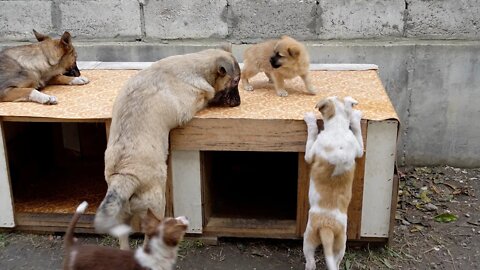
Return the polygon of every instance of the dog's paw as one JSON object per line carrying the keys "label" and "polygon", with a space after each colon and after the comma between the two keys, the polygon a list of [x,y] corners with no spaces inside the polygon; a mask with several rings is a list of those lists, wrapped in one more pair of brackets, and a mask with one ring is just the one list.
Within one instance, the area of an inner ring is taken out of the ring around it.
{"label": "dog's paw", "polygon": [[249,84],[246,84],[243,86],[244,90],[249,91],[253,91],[254,90],[253,86]]}
{"label": "dog's paw", "polygon": [[307,89],[308,93],[314,95],[316,95],[318,93],[318,89],[314,88],[315,87],[311,87]]}
{"label": "dog's paw", "polygon": [[48,96],[48,101],[47,99],[45,103],[42,104],[51,105],[56,105],[58,102],[56,97],[54,96]]}
{"label": "dog's paw", "polygon": [[288,92],[287,91],[283,89],[280,89],[276,91],[277,95],[281,97],[286,97],[288,96]]}
{"label": "dog's paw", "polygon": [[70,85],[83,85],[89,83],[89,79],[85,77],[79,76],[81,77],[74,77],[71,82],[70,80]]}
{"label": "dog's paw", "polygon": [[307,125],[316,125],[317,121],[317,119],[314,113],[312,112],[307,112],[304,116],[304,121],[305,121]]}
{"label": "dog's paw", "polygon": [[316,267],[315,262],[311,263],[307,262],[305,266],[305,270],[316,270]]}
{"label": "dog's paw", "polygon": [[54,96],[48,95],[41,92],[35,89],[33,89],[29,96],[28,100],[42,104],[49,105],[54,105],[58,103],[57,100],[58,99]]}

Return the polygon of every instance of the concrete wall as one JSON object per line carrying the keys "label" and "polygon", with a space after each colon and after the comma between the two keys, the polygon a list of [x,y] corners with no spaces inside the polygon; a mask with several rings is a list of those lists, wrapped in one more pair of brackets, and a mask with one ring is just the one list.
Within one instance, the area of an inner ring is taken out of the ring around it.
{"label": "concrete wall", "polygon": [[373,63],[379,65],[381,78],[402,122],[398,152],[398,160],[401,164],[414,165],[448,164],[463,167],[480,166],[479,110],[474,102],[480,99],[480,72],[479,68],[480,48],[480,1],[474,0],[236,0],[36,0],[29,1],[10,0],[0,0],[0,48],[19,44],[23,41],[33,41],[32,28],[48,34],[60,34],[66,29],[74,35],[80,60],[125,61],[153,61],[170,55],[195,51],[227,41],[235,43],[234,52],[241,62],[245,43],[250,43],[284,34],[288,34],[306,42],[311,53],[312,63]]}

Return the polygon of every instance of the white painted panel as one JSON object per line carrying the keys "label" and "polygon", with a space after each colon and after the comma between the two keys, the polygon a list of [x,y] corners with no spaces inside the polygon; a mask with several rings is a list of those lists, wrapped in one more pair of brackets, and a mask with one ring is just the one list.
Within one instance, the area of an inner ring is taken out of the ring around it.
{"label": "white painted panel", "polygon": [[202,221],[201,186],[200,153],[199,151],[172,151],[171,155],[173,188],[173,207],[175,216],[186,216],[189,220],[190,223],[188,231],[190,233],[202,233]]}
{"label": "white painted panel", "polygon": [[14,220],[14,216],[12,200],[12,196],[10,182],[7,167],[6,147],[5,142],[3,135],[3,127],[0,121],[0,227],[8,227],[10,228],[15,226]]}
{"label": "white painted panel", "polygon": [[396,150],[398,121],[369,121],[367,129],[367,142],[363,198],[361,226],[361,237],[388,237],[390,226],[391,202],[392,196],[394,167]]}

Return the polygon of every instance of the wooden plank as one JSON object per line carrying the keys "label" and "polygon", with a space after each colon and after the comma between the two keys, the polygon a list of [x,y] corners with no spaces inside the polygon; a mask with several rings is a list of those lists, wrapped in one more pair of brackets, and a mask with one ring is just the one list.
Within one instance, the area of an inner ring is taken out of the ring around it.
{"label": "wooden plank", "polygon": [[107,143],[108,143],[110,131],[111,121],[112,123],[111,119],[107,119],[108,120],[105,120],[106,136]]}
{"label": "wooden plank", "polygon": [[190,224],[187,233],[202,233],[203,226],[201,192],[201,188],[200,155],[199,151],[171,151],[173,194],[173,208],[175,216],[187,216]]}
{"label": "wooden plank", "polygon": [[0,121],[0,227],[10,228],[15,226],[14,216],[12,191],[11,187],[11,183],[8,166],[8,160],[4,129],[3,122]]}
{"label": "wooden plank", "polygon": [[165,216],[169,217],[173,217],[174,216],[173,203],[173,189],[172,168],[172,162],[171,153],[168,157],[167,162],[168,166],[167,171],[166,192],[165,193],[166,199],[166,203]]}
{"label": "wooden plank", "polygon": [[374,237],[387,238],[390,234],[390,224],[392,201],[392,195],[394,184],[394,172],[398,125],[398,120],[389,120],[385,121],[368,121],[368,131],[367,146],[365,156],[365,175],[364,186],[363,207],[361,223],[361,237]]}
{"label": "wooden plank", "polygon": [[305,230],[308,219],[309,201],[308,195],[309,187],[309,176],[310,168],[305,161],[304,156],[305,153],[301,152],[298,155],[298,176],[297,199],[297,223],[296,232],[297,236],[302,237]]}
{"label": "wooden plank", "polygon": [[[59,231],[65,231],[72,218],[73,214],[42,213],[18,213],[18,211],[15,215],[15,219],[18,226],[22,226],[35,227],[40,230],[40,228],[45,227],[45,228],[50,227],[64,228]],[[79,220],[76,227],[81,228],[93,228],[94,214],[83,214]]]}
{"label": "wooden plank", "polygon": [[391,204],[390,219],[390,223],[387,246],[391,246],[393,238],[393,233],[395,221],[396,210],[397,208],[398,198],[399,182],[398,171],[396,168],[393,178],[392,200]]}
{"label": "wooden plank", "polygon": [[348,210],[347,233],[347,239],[351,240],[360,239],[361,226],[361,222],[363,201],[364,179],[365,169],[365,155],[367,144],[367,120],[362,120],[361,126],[362,132],[362,136],[364,144],[364,153],[362,158],[356,159],[356,165],[353,183],[352,188],[352,196],[350,204]]}
{"label": "wooden plank", "polygon": [[3,116],[2,115],[1,120],[5,122],[77,122],[98,123],[102,123],[106,121],[108,119],[69,119],[57,118],[37,117],[33,117],[11,116]]}
{"label": "wooden plank", "polygon": [[222,236],[245,237],[254,237],[277,238],[286,238],[297,239],[296,229],[297,227],[295,220],[268,220],[250,219],[228,218],[223,218],[211,217],[207,225],[204,230],[204,235]]}
{"label": "wooden plank", "polygon": [[258,151],[281,152],[305,152],[306,130],[306,126],[303,121],[295,120],[285,120],[279,119],[263,120],[241,119],[209,119],[195,118],[185,126],[171,131],[170,142],[171,149],[176,150],[205,150],[228,151]]}
{"label": "wooden plank", "polygon": [[202,196],[203,223],[203,226],[206,226],[210,217],[212,214],[212,202],[215,198],[212,198],[211,189],[211,175],[212,165],[211,156],[204,152],[200,152],[201,168]]}

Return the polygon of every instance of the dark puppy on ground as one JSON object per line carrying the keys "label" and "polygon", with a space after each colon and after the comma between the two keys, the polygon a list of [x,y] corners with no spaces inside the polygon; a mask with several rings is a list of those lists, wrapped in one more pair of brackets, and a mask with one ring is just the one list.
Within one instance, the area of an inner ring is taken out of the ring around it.
{"label": "dark puppy on ground", "polygon": [[[178,247],[188,227],[188,221],[185,217],[171,218],[166,218],[160,221],[149,211],[143,221],[143,229],[150,239],[141,247],[134,251],[127,251],[109,247],[89,245],[82,245],[73,238],[73,234],[75,226],[81,215],[89,205],[85,202],[78,206],[67,231],[65,237],[65,249],[64,270],[104,270],[108,269],[123,270],[171,270],[176,260]],[[116,228],[117,234],[128,234],[128,226],[121,226]]]}
{"label": "dark puppy on ground", "polygon": [[[57,103],[56,97],[42,93],[39,91],[48,84],[67,85],[82,85],[90,82],[87,78],[81,77],[76,62],[77,55],[71,40],[70,32],[66,32],[58,39],[53,39],[48,36],[39,33],[34,30],[35,36],[39,42],[34,44],[13,47],[0,52],[0,101],[30,101],[48,105]],[[66,73],[68,76],[62,75]],[[76,77],[69,77],[72,75]]]}

